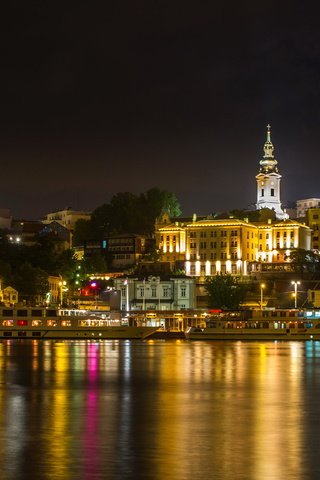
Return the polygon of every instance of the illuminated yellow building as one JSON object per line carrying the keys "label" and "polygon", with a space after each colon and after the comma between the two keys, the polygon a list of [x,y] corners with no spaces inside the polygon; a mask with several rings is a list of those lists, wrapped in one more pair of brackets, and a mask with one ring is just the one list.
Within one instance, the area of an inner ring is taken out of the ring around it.
{"label": "illuminated yellow building", "polygon": [[297,249],[302,249],[309,250],[311,245],[311,231],[308,226],[295,220],[287,219],[287,220],[264,224],[256,224],[259,232],[258,247],[256,254],[256,261],[250,267],[251,272],[256,271],[267,271],[278,270],[291,271],[291,252]]}
{"label": "illuminated yellow building", "polygon": [[307,225],[311,228],[311,249],[318,251],[320,250],[319,234],[320,228],[320,208],[311,208],[307,210],[306,215],[306,221]]}
{"label": "illuminated yellow building", "polygon": [[249,273],[267,270],[290,270],[290,254],[292,250],[299,248],[310,249],[311,230],[308,226],[289,219],[272,223],[270,219],[267,223],[245,221],[232,218],[219,220],[209,218],[198,220],[194,217],[192,221],[174,222],[170,224],[158,224],[156,230],[156,240],[157,246],[162,253],[162,261],[168,262],[173,266],[179,260],[184,262],[184,268],[187,275],[200,277],[214,275],[218,273],[229,273],[237,275],[248,275]]}

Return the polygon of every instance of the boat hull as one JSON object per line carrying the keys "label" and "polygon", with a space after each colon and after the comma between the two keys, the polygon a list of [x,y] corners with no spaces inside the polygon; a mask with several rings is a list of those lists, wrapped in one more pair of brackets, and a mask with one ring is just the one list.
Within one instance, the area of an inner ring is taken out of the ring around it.
{"label": "boat hull", "polygon": [[5,339],[15,338],[50,339],[117,339],[142,340],[147,338],[157,330],[157,327],[112,326],[101,328],[79,329],[65,327],[63,328],[46,328],[42,329],[36,328],[29,329],[13,328],[4,330],[0,330],[0,338]]}
{"label": "boat hull", "polygon": [[302,341],[311,340],[320,340],[320,333],[294,333],[278,332],[280,333],[270,332],[263,333],[261,332],[257,333],[239,332],[229,333],[223,332],[219,333],[203,332],[195,332],[193,333],[185,333],[186,338],[189,340],[208,340],[221,340],[225,341],[232,340],[242,340],[247,341],[254,340],[273,341],[278,340],[287,341],[298,340]]}

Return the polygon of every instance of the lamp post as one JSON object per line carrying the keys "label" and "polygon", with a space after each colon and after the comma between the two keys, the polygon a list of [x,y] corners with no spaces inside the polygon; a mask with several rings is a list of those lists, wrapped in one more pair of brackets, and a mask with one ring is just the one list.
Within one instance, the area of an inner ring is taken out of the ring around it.
{"label": "lamp post", "polygon": [[262,311],[263,308],[263,291],[265,287],[265,284],[260,284],[260,305]]}
{"label": "lamp post", "polygon": [[130,309],[129,302],[129,284],[128,277],[124,282],[124,284],[126,288],[126,312],[128,313]]}
{"label": "lamp post", "polygon": [[60,307],[64,306],[63,305],[63,292],[66,288],[66,281],[61,280],[59,283],[60,289]]}
{"label": "lamp post", "polygon": [[292,281],[291,284],[293,285],[294,289],[294,301],[295,309],[297,309],[297,286],[300,285],[300,281]]}

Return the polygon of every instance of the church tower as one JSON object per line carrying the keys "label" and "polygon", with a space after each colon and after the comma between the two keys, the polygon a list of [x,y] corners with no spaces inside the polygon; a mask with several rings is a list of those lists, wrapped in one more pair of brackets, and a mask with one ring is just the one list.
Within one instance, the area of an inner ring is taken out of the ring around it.
{"label": "church tower", "polygon": [[277,162],[273,155],[274,146],[271,141],[270,124],[267,127],[267,138],[264,147],[264,155],[260,162],[260,166],[258,175],[256,175],[257,185],[257,199],[256,208],[259,209],[265,208],[274,209],[277,219],[285,219],[289,216],[281,209],[280,192],[280,187],[281,175],[278,173]]}

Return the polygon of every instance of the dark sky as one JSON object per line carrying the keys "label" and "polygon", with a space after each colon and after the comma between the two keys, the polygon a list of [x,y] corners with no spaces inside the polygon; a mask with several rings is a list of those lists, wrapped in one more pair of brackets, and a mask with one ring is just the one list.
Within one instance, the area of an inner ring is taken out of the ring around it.
{"label": "dark sky", "polygon": [[0,139],[1,173],[0,207],[9,208],[15,218],[38,219],[46,213],[69,206],[89,211],[110,200],[114,193],[127,191],[141,193],[155,186],[175,192],[185,214],[203,214],[235,208],[244,208],[257,199],[255,177],[263,150],[267,122],[272,125],[272,137],[282,179],[282,203],[308,197],[320,197],[319,151],[320,131],[320,33],[318,12],[310,2],[280,1],[217,1],[134,0],[76,2],[42,1],[10,1],[1,17],[0,40],[1,58]]}

